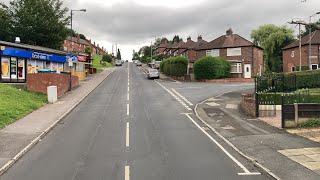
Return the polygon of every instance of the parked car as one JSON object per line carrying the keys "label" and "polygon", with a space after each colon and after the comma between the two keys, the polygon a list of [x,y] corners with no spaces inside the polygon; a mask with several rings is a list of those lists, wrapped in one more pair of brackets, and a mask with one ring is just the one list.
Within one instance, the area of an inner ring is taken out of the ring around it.
{"label": "parked car", "polygon": [[157,69],[148,69],[147,73],[148,77],[148,79],[156,78],[159,79],[160,77],[160,75]]}
{"label": "parked car", "polygon": [[120,60],[116,60],[115,65],[118,66],[122,66],[122,61]]}
{"label": "parked car", "polygon": [[125,61],[123,60],[121,60],[121,62],[123,65]]}
{"label": "parked car", "polygon": [[139,60],[136,64],[138,66],[142,66],[142,64]]}
{"label": "parked car", "polygon": [[139,60],[134,60],[132,61],[136,64],[138,61]]}

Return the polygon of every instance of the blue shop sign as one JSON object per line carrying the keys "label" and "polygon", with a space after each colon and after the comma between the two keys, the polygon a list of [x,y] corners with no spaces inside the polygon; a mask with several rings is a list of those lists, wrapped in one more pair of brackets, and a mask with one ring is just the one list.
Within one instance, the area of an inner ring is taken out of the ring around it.
{"label": "blue shop sign", "polygon": [[66,62],[66,58],[65,56],[61,56],[49,54],[42,53],[29,51],[25,50],[18,49],[7,47],[1,52],[2,55],[13,56],[24,58],[44,60],[49,61],[56,62],[60,62],[64,63]]}
{"label": "blue shop sign", "polygon": [[73,56],[67,55],[66,57],[67,61],[70,59],[72,59],[72,61],[78,61],[78,57],[77,56]]}

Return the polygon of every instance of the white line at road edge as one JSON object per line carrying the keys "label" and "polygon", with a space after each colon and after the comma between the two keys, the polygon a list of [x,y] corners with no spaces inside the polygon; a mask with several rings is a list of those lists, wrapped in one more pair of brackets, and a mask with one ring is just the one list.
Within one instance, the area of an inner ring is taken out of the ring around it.
{"label": "white line at road edge", "polygon": [[127,115],[129,115],[129,104],[127,104]]}
{"label": "white line at road edge", "polygon": [[130,143],[130,129],[129,122],[127,122],[126,129],[126,147],[129,147]]}
{"label": "white line at road edge", "polygon": [[127,93],[127,99],[129,102],[129,93]]}
{"label": "white line at road edge", "polygon": [[[200,103],[196,104],[194,111],[198,119],[208,127],[218,136],[230,146],[237,152],[242,156],[250,161],[258,167],[260,168],[270,176],[274,179],[279,180],[281,180],[281,178],[280,178],[272,172],[267,168],[261,164],[256,160],[246,155],[236,147],[228,140],[224,137],[209,124],[205,121],[198,115],[197,108],[199,104],[202,104],[208,100],[205,100]],[[226,92],[214,97],[216,98],[223,95],[234,91],[228,91]]]}
{"label": "white line at road edge", "polygon": [[203,133],[221,149],[224,153],[240,167],[245,173],[237,173],[240,175],[260,175],[260,173],[258,172],[252,173],[242,164],[227,151],[224,147],[211,136],[210,136],[208,132],[207,132],[202,128],[190,117],[190,113],[180,113],[186,115]]}
{"label": "white line at road edge", "polygon": [[170,96],[172,96],[181,104],[189,111],[192,111],[192,109],[181,100],[172,92],[168,89],[162,85],[162,84],[155,80],[154,81],[164,89],[170,94],[172,95]]}
{"label": "white line at road edge", "polygon": [[128,87],[128,93],[130,90],[129,85]]}
{"label": "white line at road edge", "polygon": [[188,104],[191,106],[193,105],[190,101],[183,96],[178,92],[172,88],[170,89],[175,93]]}
{"label": "white line at road edge", "polygon": [[130,180],[130,166],[125,166],[125,180]]}

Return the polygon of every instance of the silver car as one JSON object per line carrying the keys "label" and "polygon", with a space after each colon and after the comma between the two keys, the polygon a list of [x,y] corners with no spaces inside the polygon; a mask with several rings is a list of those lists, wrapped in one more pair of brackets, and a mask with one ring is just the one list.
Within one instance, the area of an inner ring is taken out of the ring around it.
{"label": "silver car", "polygon": [[136,65],[138,66],[142,66],[142,63],[139,61],[137,61]]}
{"label": "silver car", "polygon": [[148,74],[148,79],[157,78],[157,79],[160,78],[160,75],[157,69],[148,69],[147,76]]}
{"label": "silver car", "polygon": [[116,60],[115,65],[118,66],[122,66],[122,64],[121,60]]}

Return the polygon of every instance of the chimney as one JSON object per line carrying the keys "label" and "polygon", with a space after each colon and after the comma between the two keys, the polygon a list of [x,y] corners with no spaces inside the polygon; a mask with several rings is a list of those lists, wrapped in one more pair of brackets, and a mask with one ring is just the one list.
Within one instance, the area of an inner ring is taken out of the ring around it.
{"label": "chimney", "polygon": [[191,41],[191,37],[190,35],[187,39],[187,41]]}
{"label": "chimney", "polygon": [[231,36],[233,33],[232,29],[230,27],[226,32],[226,36]]}
{"label": "chimney", "polygon": [[201,40],[202,40],[202,36],[200,35],[198,35],[198,41]]}

